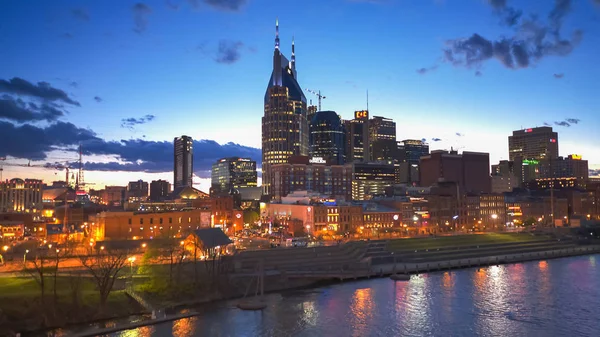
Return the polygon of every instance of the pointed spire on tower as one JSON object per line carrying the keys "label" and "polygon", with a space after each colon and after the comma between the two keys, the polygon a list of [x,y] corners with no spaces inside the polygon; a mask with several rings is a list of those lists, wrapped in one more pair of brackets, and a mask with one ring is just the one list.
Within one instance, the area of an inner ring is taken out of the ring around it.
{"label": "pointed spire on tower", "polygon": [[292,51],[291,60],[292,70],[295,70],[295,61],[296,63],[295,56],[295,38],[293,35],[292,42]]}
{"label": "pointed spire on tower", "polygon": [[278,18],[276,18],[276,30],[275,47],[277,49],[279,49],[280,44],[279,35],[279,25]]}

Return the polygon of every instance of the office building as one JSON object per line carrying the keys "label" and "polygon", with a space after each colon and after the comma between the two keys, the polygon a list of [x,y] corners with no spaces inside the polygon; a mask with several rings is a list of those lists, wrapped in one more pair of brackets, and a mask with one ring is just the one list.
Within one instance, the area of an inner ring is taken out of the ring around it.
{"label": "office building", "polygon": [[315,158],[321,158],[331,165],[342,165],[345,161],[345,132],[344,127],[337,113],[333,111],[318,111],[310,122],[310,157]]}
{"label": "office building", "polygon": [[168,199],[170,192],[170,184],[168,181],[162,180],[155,180],[150,183],[150,200],[153,201],[163,201],[167,199]]}
{"label": "office building", "polygon": [[385,189],[390,186],[394,185],[395,181],[395,169],[393,164],[371,162],[367,163],[352,163],[352,200],[369,200],[376,196],[381,196],[385,195]]}
{"label": "office building", "polygon": [[352,167],[347,165],[329,165],[325,162],[312,160],[305,156],[291,157],[290,162],[285,164],[277,164],[272,166],[273,173],[271,177],[272,194],[275,200],[279,200],[291,193],[297,191],[305,191],[314,192],[344,200],[351,200]]}
{"label": "office building", "polygon": [[129,181],[127,189],[127,202],[133,202],[146,201],[148,197],[149,188],[148,183],[141,180],[130,182]]}
{"label": "office building", "polygon": [[428,144],[422,140],[413,140],[407,139],[399,142],[400,158],[405,161],[411,164],[418,164],[421,157],[429,155],[429,144]]}
{"label": "office building", "polygon": [[307,108],[307,121],[310,125],[310,123],[317,112],[317,107],[316,105],[312,105],[312,101],[311,99],[310,104]]}
{"label": "office building", "polygon": [[126,195],[127,187],[123,186],[105,186],[105,189],[101,191],[100,195],[101,203],[110,206],[118,207],[123,205]]}
{"label": "office building", "polygon": [[185,136],[178,137],[174,139],[174,191],[185,187],[192,187],[193,167],[193,141],[191,137],[183,135]]}
{"label": "office building", "polygon": [[586,181],[589,177],[589,169],[587,160],[583,160],[580,155],[570,155],[565,158],[563,157],[553,158],[546,160],[539,161],[539,172],[540,170],[539,178],[575,178],[582,182]]}
{"label": "office building", "polygon": [[369,145],[369,112],[366,110],[362,110],[354,112],[354,119],[348,120],[344,122],[346,134],[346,163],[369,161],[370,156],[369,153],[370,148]]}
{"label": "office building", "polygon": [[24,179],[15,178],[7,181],[0,182],[0,213],[26,213],[39,214],[42,210],[42,195],[43,183],[41,180],[33,179]]}
{"label": "office building", "polygon": [[369,120],[369,135],[370,161],[391,163],[398,158],[398,145],[396,141],[396,123],[391,119],[378,116],[375,116]]}
{"label": "office building", "polygon": [[558,133],[553,131],[552,127],[537,127],[514,131],[513,134],[508,138],[509,148],[509,160],[514,162],[517,157],[525,159],[534,159],[538,160],[552,158],[556,158],[559,156]]}
{"label": "office building", "polygon": [[295,53],[295,45],[292,41],[292,54],[290,62],[280,51],[279,26],[277,22],[272,72],[264,98],[264,115],[262,119],[262,154],[263,190],[264,194],[271,194],[271,165],[287,163],[289,157],[298,155],[307,156],[309,151],[309,136],[306,98],[297,80]]}
{"label": "office building", "polygon": [[398,159],[396,164],[396,182],[399,183],[417,185],[419,184],[419,165],[421,157],[429,155],[429,144],[428,144],[422,140],[412,140],[409,139],[398,142]]}
{"label": "office building", "polygon": [[489,153],[465,152],[459,155],[457,151],[433,150],[430,155],[422,157],[420,164],[420,182],[422,186],[431,186],[441,182],[451,182],[457,184],[461,194],[466,193],[491,193],[491,186],[489,162]]}
{"label": "office building", "polygon": [[211,194],[218,194],[229,193],[232,189],[236,189],[257,186],[257,179],[256,162],[248,158],[228,157],[230,158],[222,158],[212,165],[211,178]]}

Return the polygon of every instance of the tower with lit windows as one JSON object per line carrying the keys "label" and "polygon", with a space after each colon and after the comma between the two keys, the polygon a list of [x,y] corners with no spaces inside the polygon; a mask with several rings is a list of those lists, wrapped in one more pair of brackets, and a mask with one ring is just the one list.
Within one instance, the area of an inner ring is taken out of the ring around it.
{"label": "tower with lit windows", "polygon": [[280,52],[279,27],[276,21],[276,33],[272,72],[264,98],[264,115],[262,119],[262,173],[263,194],[271,194],[270,187],[276,177],[271,175],[270,165],[286,163],[291,156],[308,155],[309,149],[309,134],[307,118],[307,103],[306,98],[297,80],[295,53],[295,44],[292,40],[292,47],[291,62]]}

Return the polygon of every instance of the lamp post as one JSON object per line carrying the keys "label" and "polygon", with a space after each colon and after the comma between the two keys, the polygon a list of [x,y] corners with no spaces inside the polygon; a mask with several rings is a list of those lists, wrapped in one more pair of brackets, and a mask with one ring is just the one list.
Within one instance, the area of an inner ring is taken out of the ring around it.
{"label": "lamp post", "polygon": [[128,260],[130,263],[130,275],[133,276],[133,264],[136,259],[135,256],[131,256],[133,257],[129,257]]}
{"label": "lamp post", "polygon": [[29,252],[28,248],[25,252],[24,256],[24,260],[22,261],[24,261],[24,265],[26,265],[26,257]]}

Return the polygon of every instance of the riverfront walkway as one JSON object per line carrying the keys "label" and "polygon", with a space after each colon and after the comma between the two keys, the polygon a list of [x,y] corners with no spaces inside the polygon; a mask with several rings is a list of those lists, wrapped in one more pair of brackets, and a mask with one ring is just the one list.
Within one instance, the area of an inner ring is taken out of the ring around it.
{"label": "riverfront walkway", "polygon": [[519,233],[491,233],[489,234],[446,236],[423,238],[362,241],[355,241],[335,246],[287,249],[275,249],[259,251],[248,251],[237,254],[234,260],[234,274],[248,276],[257,275],[257,266],[260,260],[264,265],[266,275],[278,275],[288,278],[325,279],[347,279],[368,277],[399,272],[415,273],[452,268],[458,268],[550,258],[600,252],[600,243],[584,245],[575,239],[555,237],[543,234]]}

